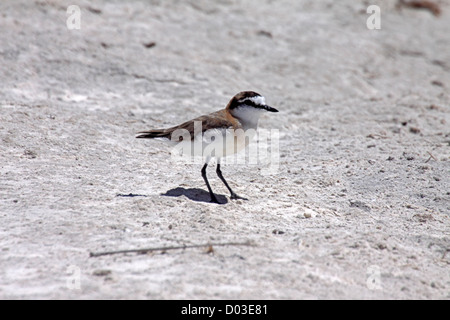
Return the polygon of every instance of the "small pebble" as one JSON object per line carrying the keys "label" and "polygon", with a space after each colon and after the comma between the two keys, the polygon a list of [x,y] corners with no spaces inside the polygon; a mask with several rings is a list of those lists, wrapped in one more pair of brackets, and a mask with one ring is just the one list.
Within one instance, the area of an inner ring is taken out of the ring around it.
{"label": "small pebble", "polygon": [[409,131],[412,133],[417,134],[421,132],[419,128],[415,127],[411,127]]}
{"label": "small pebble", "polygon": [[112,273],[111,270],[101,269],[99,270],[95,270],[93,273],[94,276],[107,276],[111,274]]}
{"label": "small pebble", "polygon": [[305,218],[310,218],[316,216],[317,214],[316,212],[310,209],[305,209],[304,214],[303,214]]}

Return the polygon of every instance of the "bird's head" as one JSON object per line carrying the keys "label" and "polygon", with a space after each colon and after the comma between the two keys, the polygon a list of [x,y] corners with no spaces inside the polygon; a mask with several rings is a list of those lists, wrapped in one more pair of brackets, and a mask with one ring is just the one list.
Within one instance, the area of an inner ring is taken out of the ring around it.
{"label": "bird's head", "polygon": [[234,96],[230,101],[227,106],[227,110],[231,113],[231,115],[252,126],[256,126],[258,122],[260,115],[264,112],[278,112],[278,110],[272,107],[268,106],[265,102],[265,98],[259,94],[255,92],[251,91],[243,91]]}

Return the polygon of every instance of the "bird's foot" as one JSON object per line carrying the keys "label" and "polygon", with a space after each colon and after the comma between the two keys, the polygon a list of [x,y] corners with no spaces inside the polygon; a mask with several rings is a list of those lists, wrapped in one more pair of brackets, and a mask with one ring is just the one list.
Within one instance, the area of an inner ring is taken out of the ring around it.
{"label": "bird's foot", "polygon": [[230,196],[230,199],[235,200],[244,200],[248,201],[248,199],[244,197],[242,197],[234,193],[233,192]]}

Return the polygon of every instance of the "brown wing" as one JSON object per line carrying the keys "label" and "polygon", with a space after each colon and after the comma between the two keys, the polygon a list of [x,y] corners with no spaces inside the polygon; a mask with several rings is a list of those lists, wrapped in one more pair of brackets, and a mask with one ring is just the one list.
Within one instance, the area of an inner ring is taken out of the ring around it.
{"label": "brown wing", "polygon": [[203,133],[207,130],[213,128],[231,128],[229,127],[237,128],[239,124],[236,119],[232,118],[225,110],[221,110],[210,114],[206,116],[201,116],[181,124],[177,126],[165,129],[159,129],[140,132],[136,138],[164,138],[171,139],[172,135],[175,131],[178,136],[176,141],[181,141],[186,135],[190,135],[190,140],[194,139],[195,130],[199,131],[196,127],[196,122],[200,122],[197,126],[201,125],[201,132]]}

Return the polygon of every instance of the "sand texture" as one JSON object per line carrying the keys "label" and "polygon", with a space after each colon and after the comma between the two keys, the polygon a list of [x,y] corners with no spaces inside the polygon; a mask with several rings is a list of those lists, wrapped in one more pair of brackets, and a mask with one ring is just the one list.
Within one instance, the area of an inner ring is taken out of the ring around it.
{"label": "sand texture", "polygon": [[[79,1],[80,29],[67,28],[69,1],[0,1],[0,299],[432,299],[450,299],[450,1],[439,0],[440,16],[428,10],[395,5],[395,1],[234,1]],[[247,89],[260,93],[281,112],[263,114],[258,128],[278,133],[279,161],[275,171],[267,173],[263,164],[223,164],[222,172],[236,193],[250,199],[233,201],[211,166],[207,175],[222,205],[212,204],[200,173],[201,165],[172,161],[169,147],[157,141],[135,139],[135,132],[171,126],[223,108],[234,94]],[[381,30],[367,29],[368,5],[377,3],[381,9]],[[187,246],[164,250],[90,257],[90,253],[118,250]]]}

